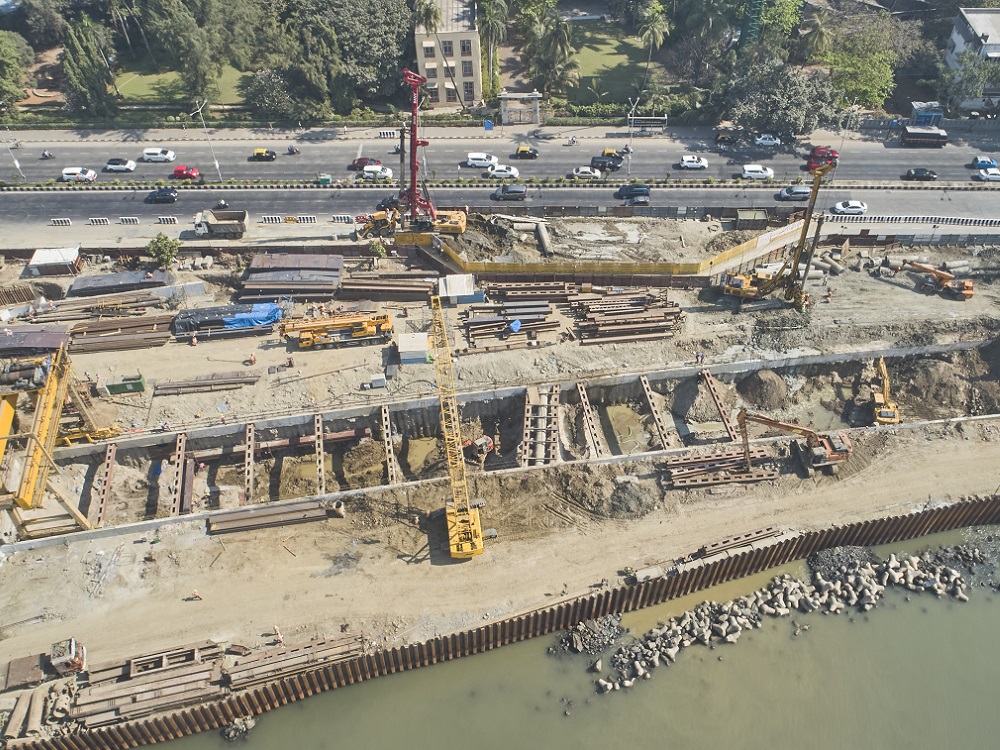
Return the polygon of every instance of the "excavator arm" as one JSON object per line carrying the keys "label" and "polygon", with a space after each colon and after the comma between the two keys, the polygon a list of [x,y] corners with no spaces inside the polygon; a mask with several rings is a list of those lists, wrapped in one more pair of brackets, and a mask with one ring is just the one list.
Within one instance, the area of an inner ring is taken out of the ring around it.
{"label": "excavator arm", "polygon": [[946,271],[924,264],[915,261],[903,260],[903,267],[911,267],[915,270],[926,273],[933,277],[939,285],[955,280],[956,276]]}

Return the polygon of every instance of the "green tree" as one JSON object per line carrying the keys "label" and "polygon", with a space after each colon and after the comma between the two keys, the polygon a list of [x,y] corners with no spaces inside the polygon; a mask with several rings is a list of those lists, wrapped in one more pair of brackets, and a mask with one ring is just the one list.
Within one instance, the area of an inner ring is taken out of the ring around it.
{"label": "green tree", "polygon": [[652,55],[654,51],[661,47],[672,29],[663,7],[658,0],[654,0],[643,9],[638,19],[638,35],[640,39],[648,48],[647,62],[645,68],[642,87],[644,90],[648,81]]}
{"label": "green tree", "polygon": [[164,233],[160,232],[148,244],[146,248],[147,254],[155,260],[160,267],[165,268],[169,266],[175,259],[180,249],[180,242],[176,239],[169,237]]}
{"label": "green tree", "polygon": [[685,20],[684,26],[689,32],[702,39],[719,39],[733,27],[733,10],[727,0],[688,0],[683,11]]}
{"label": "green tree", "polygon": [[801,0],[772,0],[764,8],[761,22],[763,33],[776,38],[787,39],[799,25],[801,21],[803,4]]}
{"label": "green tree", "polygon": [[[12,121],[18,118],[18,111],[14,104],[24,98],[25,64],[24,38],[13,32],[0,32],[0,103],[0,120],[7,121]],[[28,46],[30,58],[35,57]]]}
{"label": "green tree", "polygon": [[819,127],[835,123],[838,115],[837,101],[838,95],[827,75],[820,73],[807,74],[778,60],[771,60],[747,68],[733,77],[725,88],[723,117],[743,128],[767,132],[809,133]]}
{"label": "green tree", "polygon": [[266,119],[287,119],[294,116],[296,108],[289,90],[288,82],[282,73],[266,68],[255,73],[248,81],[241,85],[241,90],[245,103],[249,106],[260,116]]}
{"label": "green tree", "polygon": [[46,49],[58,45],[62,40],[66,30],[67,24],[64,14],[66,3],[62,0],[20,0],[18,10],[19,14],[23,20],[21,27],[28,42],[36,50]]}
{"label": "green tree", "polygon": [[506,35],[508,12],[508,6],[504,0],[484,0],[479,5],[479,15],[477,22],[480,31],[484,36],[487,42],[488,71],[489,89],[493,91],[495,84],[494,72],[497,46],[504,41]]}
{"label": "green tree", "polygon": [[957,58],[959,68],[953,69],[942,62],[939,66],[938,75],[935,82],[939,100],[944,103],[950,113],[957,113],[964,102],[981,98],[985,87],[990,84],[1000,83],[1000,74],[995,63],[984,59],[971,50],[964,50]]}
{"label": "green tree", "polygon": [[84,27],[71,25],[66,28],[65,44],[60,60],[64,76],[64,92],[68,108],[76,113],[93,117],[113,116],[118,110],[115,95],[110,91],[110,87],[114,82],[112,74],[102,57],[94,40]]}
{"label": "green tree", "polygon": [[165,59],[176,60],[184,92],[192,101],[204,98],[221,73],[222,62],[218,56],[219,46],[211,26],[199,21],[182,0],[148,0],[145,6],[149,13],[147,25]]}
{"label": "green tree", "polygon": [[832,40],[831,23],[829,13],[824,7],[814,11],[812,16],[802,22],[800,40],[808,60],[820,59],[830,51]]}

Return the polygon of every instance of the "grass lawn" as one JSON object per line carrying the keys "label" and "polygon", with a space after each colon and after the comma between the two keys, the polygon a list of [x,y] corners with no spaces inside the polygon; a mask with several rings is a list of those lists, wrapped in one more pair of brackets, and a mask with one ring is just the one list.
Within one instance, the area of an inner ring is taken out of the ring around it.
{"label": "grass lawn", "polygon": [[[580,104],[593,104],[597,99],[591,87],[603,94],[601,102],[623,102],[635,95],[642,82],[648,51],[635,36],[630,36],[622,26],[598,21],[581,21],[573,24],[573,35],[576,58],[580,66],[580,84],[578,88],[568,90],[567,95],[570,100]],[[652,67],[655,72],[657,66],[655,59]]]}
{"label": "grass lawn", "polygon": [[[181,89],[179,75],[175,72],[157,72],[138,63],[118,74],[116,80],[117,84],[124,97],[124,104],[176,104],[183,107],[189,104]],[[226,65],[209,98],[213,104],[241,104],[242,100],[239,94],[238,85],[241,79],[248,74]]]}

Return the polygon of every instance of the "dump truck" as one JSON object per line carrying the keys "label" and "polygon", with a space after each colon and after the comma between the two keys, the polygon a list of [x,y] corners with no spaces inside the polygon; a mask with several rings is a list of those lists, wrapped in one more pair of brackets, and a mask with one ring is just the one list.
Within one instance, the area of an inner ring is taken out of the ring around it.
{"label": "dump truck", "polygon": [[195,233],[199,236],[218,237],[241,238],[247,230],[249,219],[248,212],[244,210],[202,210],[195,215]]}
{"label": "dump truck", "polygon": [[392,339],[393,322],[390,314],[346,313],[324,318],[291,320],[281,323],[279,330],[281,336],[287,337],[294,333],[298,333],[298,344],[300,349],[360,344],[386,343]]}

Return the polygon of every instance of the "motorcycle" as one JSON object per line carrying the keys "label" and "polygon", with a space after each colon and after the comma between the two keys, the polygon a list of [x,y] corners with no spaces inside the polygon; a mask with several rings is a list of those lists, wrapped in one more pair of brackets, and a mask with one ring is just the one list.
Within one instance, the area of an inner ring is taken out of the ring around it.
{"label": "motorcycle", "polygon": [[43,150],[41,158],[44,160],[50,160],[55,158],[53,154],[47,150]]}
{"label": "motorcycle", "polygon": [[229,204],[223,199],[219,200],[215,207],[216,210],[224,210],[229,208]]}
{"label": "motorcycle", "polygon": [[622,148],[621,153],[627,155],[633,153],[633,149],[628,145],[627,144]]}
{"label": "motorcycle", "polygon": [[401,148],[398,144],[393,147],[392,153],[397,155],[401,153]]}
{"label": "motorcycle", "polygon": [[567,145],[572,146],[578,145],[578,141],[576,137],[574,136],[569,138]]}
{"label": "motorcycle", "polygon": [[298,155],[301,153],[299,148],[298,148],[294,146],[290,145],[287,151],[288,155]]}
{"label": "motorcycle", "polygon": [[10,146],[11,149],[18,149],[20,148],[20,144],[18,140],[16,139],[12,139]]}

